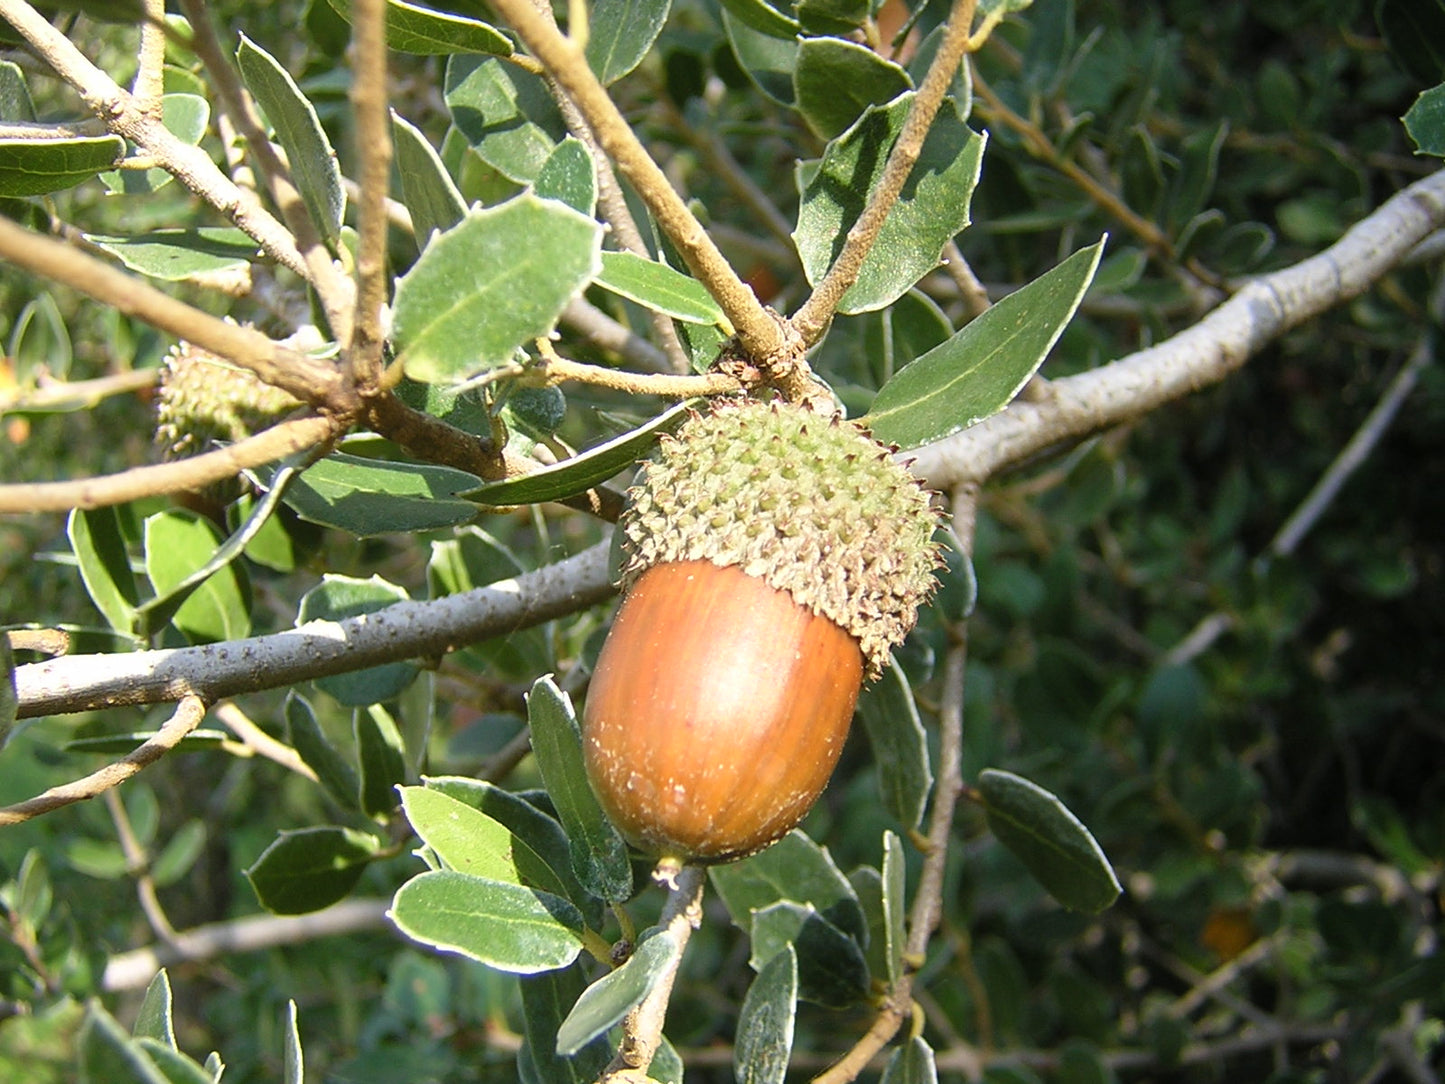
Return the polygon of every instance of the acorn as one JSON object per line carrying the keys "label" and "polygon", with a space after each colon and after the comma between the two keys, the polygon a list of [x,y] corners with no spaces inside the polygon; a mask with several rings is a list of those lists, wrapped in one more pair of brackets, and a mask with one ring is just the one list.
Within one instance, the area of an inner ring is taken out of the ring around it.
{"label": "acorn", "polygon": [[903,641],[932,590],[939,559],[933,536],[938,520],[927,491],[858,425],[786,404],[728,401],[688,420],[643,469],[620,523],[623,600],[598,660],[583,709],[583,750],[588,776],[602,806],[629,842],[644,853],[679,862],[717,863],[759,851],[799,824],[823,790],[841,752],[861,686],[881,675],[891,649]]}

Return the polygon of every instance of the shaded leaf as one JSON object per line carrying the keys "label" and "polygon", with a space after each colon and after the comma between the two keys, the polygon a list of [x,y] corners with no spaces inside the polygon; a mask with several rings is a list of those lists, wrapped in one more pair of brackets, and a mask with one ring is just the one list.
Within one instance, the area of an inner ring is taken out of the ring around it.
{"label": "shaded leaf", "polygon": [[[584,990],[586,983],[581,966],[576,964],[565,968],[519,978],[525,1043],[519,1054],[519,1062],[525,1061],[532,1080],[545,1084],[590,1084],[599,1079],[612,1056],[612,1046],[606,1037],[599,1037],[571,1056],[565,1057],[556,1053],[556,1040],[561,1024]],[[530,1079],[524,1072],[522,1080]]]}
{"label": "shaded leaf", "polygon": [[460,222],[466,213],[467,205],[436,151],[420,130],[393,111],[391,115],[397,174],[400,180],[401,198],[411,217],[415,240],[419,248],[425,247],[434,232],[444,232]]}
{"label": "shaded leaf", "polygon": [[569,697],[557,687],[549,675],[537,680],[527,697],[528,718],[531,729],[534,756],[570,842],[572,867],[582,885],[591,893],[615,904],[632,896],[632,873],[625,843],[601,809],[587,779],[582,758],[580,729]]}
{"label": "shaded leaf", "polygon": [[164,281],[182,281],[246,268],[261,256],[257,243],[241,230],[229,227],[199,227],[191,229],[162,229],[131,237],[94,234],[87,235],[87,240],[115,256],[130,270]]}
{"label": "shaded leaf", "polygon": [[396,893],[388,916],[407,937],[439,949],[455,952],[506,972],[530,974],[567,966],[581,951],[582,916],[571,903],[550,893],[446,870],[426,872],[405,883]]}
{"label": "shaded leaf", "polygon": [[281,832],[245,872],[261,904],[275,914],[301,914],[319,910],[345,897],[355,885],[380,848],[378,841],[368,834],[336,825]]}
{"label": "shaded leaf", "polygon": [[867,998],[870,982],[866,960],[857,940],[824,918],[811,906],[785,900],[754,912],[751,925],[752,954],[750,964],[758,971],[789,943],[796,948],[798,968],[798,998],[830,1008],[847,1008]]}
{"label": "shaded leaf", "polygon": [[651,48],[662,28],[671,6],[670,0],[596,0],[591,9],[586,54],[588,63],[603,85],[609,85],[634,70]]}
{"label": "shaded leaf", "polygon": [[379,820],[388,819],[398,802],[394,788],[407,777],[405,742],[394,719],[378,702],[355,710],[353,721],[359,767],[358,801],[362,811]]}
{"label": "shaded leaf", "polygon": [[540,198],[557,200],[590,217],[594,213],[597,197],[597,183],[595,163],[584,145],[570,134],[555,147],[538,173],[534,182],[534,191]]}
{"label": "shaded leaf", "polygon": [[81,1084],[170,1084],[138,1042],[127,1035],[111,1015],[97,1002],[92,1002],[88,1008],[77,1041]]}
{"label": "shaded leaf", "polygon": [[148,985],[131,1031],[134,1037],[150,1037],[174,1049],[176,1045],[172,1016],[172,995],[168,975],[162,967]]}
{"label": "shaded leaf", "polygon": [[790,943],[765,963],[750,986],[742,1004],[735,1034],[733,1060],[734,1076],[738,1084],[783,1084],[791,1054],[798,993],[798,968],[796,951]]}
{"label": "shaded leaf", "polygon": [[990,828],[998,839],[1023,862],[1036,879],[1065,907],[1093,913],[1101,911],[1114,902],[1122,891],[1110,864],[1089,831],[1056,796],[1031,781],[1008,772],[990,769],[980,773],[978,784]]}
{"label": "shaded leaf", "polygon": [[[419,55],[444,55],[468,53],[510,56],[514,50],[511,40],[489,24],[451,12],[441,11],[399,0],[386,0],[387,46],[397,51]],[[352,17],[350,0],[328,0],[332,8],[350,23]]]}
{"label": "shaded leaf", "polygon": [[293,689],[288,693],[284,708],[284,712],[291,743],[303,760],[316,774],[320,783],[330,797],[344,809],[358,809],[359,778],[351,762],[344,757],[326,737],[309,702]]}
{"label": "shaded leaf", "polygon": [[454,124],[479,158],[508,179],[519,184],[531,183],[548,159],[564,128],[542,80],[495,58],[457,56],[448,61],[444,93]]}
{"label": "shaded leaf", "polygon": [[903,1043],[890,1057],[883,1071],[880,1084],[937,1084],[938,1076],[933,1050],[921,1036],[914,1036]]}
{"label": "shaded leaf", "polygon": [[70,188],[92,178],[120,161],[125,151],[125,141],[117,135],[72,136],[61,139],[26,137],[0,137],[0,196],[19,197],[41,195]]}
{"label": "shaded leaf", "polygon": [[906,926],[908,903],[906,895],[905,871],[905,859],[902,840],[890,830],[884,834],[881,884],[887,975],[890,983],[897,983],[905,974]]}
{"label": "shaded leaf", "polygon": [[1403,119],[1407,133],[1415,144],[1417,153],[1445,158],[1445,84],[1440,84],[1420,94],[1405,115]]}
{"label": "shaded leaf", "polygon": [[[339,621],[380,610],[409,597],[403,589],[374,576],[366,580],[327,573],[318,585],[303,595],[298,605],[297,626],[315,620]],[[415,679],[419,668],[412,662],[396,662],[352,672],[315,679],[315,684],[345,706],[361,707],[394,698]]]}
{"label": "shaded leaf", "polygon": [[800,42],[793,76],[798,110],[815,133],[826,140],[840,135],[855,123],[869,107],[885,105],[912,88],[912,82],[905,70],[861,44],[834,37],[805,37]]}
{"label": "shaded leaf", "polygon": [[769,848],[742,861],[711,867],[709,871],[712,882],[737,925],[748,929],[751,913],[781,900],[810,904],[825,918],[861,945],[866,947],[868,936],[866,919],[851,885],[834,862],[829,852],[796,828]]}
{"label": "shaded leaf", "polygon": [[396,288],[394,336],[399,358],[411,378],[432,382],[456,380],[483,369],[509,362],[521,345],[550,332],[565,305],[598,273],[601,228],[595,221],[555,201],[524,194],[496,208],[471,210],[457,226],[435,237]]}
{"label": "shaded leaf", "polygon": [[117,510],[113,505],[95,509],[71,511],[67,521],[67,534],[79,567],[82,580],[93,602],[114,630],[128,635],[134,632],[135,612],[139,602],[139,591],[130,561]]}
{"label": "shaded leaf", "polygon": [[595,1038],[602,1036],[650,993],[660,979],[675,963],[681,950],[675,936],[667,931],[660,931],[642,941],[625,964],[596,981],[585,990],[557,1031],[556,1052],[567,1057],[574,1054]]}
{"label": "shaded leaf", "polygon": [[[199,144],[207,129],[210,118],[210,103],[200,94],[184,92],[162,94],[162,122],[166,130],[183,142],[193,146]],[[141,170],[130,169],[112,171],[102,174],[102,180],[113,193],[132,195],[152,193],[170,183],[174,177],[168,170],[157,167]]]}
{"label": "shaded leaf", "polygon": [[[243,638],[250,633],[250,589],[242,567],[229,562],[212,562],[222,541],[213,523],[194,513],[176,510],[160,512],[146,519],[144,527],[145,567],[155,593],[155,602],[170,602],[164,609],[145,607],[150,624],[165,622],[164,611],[172,611],[168,621],[194,644],[210,643]],[[237,544],[233,555],[238,555],[243,547]]]}
{"label": "shaded leaf", "polygon": [[149,1058],[169,1084],[214,1084],[214,1076],[193,1059],[171,1046],[143,1035],[136,1040],[138,1046]]}
{"label": "shaded leaf", "polygon": [[650,309],[686,322],[726,325],[727,321],[720,307],[700,282],[662,263],[628,252],[601,252],[601,270],[595,280],[597,284]]}
{"label": "shaded leaf", "polygon": [[[746,74],[764,95],[789,108],[794,105],[796,92],[793,83],[798,47],[794,31],[774,35],[755,29],[744,19],[736,17],[726,7],[723,11],[723,23],[735,56]],[[766,6],[762,0],[739,0],[743,5],[759,4]]]}
{"label": "shaded leaf", "polygon": [[[387,533],[429,530],[464,523],[478,514],[474,505],[457,497],[480,482],[476,475],[445,466],[374,459],[335,452],[307,468],[288,487],[284,500],[301,518],[363,537]],[[267,471],[257,472],[265,479]]]}
{"label": "shaded leaf", "polygon": [[904,448],[918,447],[957,432],[1002,409],[1037,370],[1072,317],[1092,279],[1106,240],[1077,252],[1044,275],[999,301],[947,341],[898,372],[879,392],[863,422],[878,440]]}
{"label": "shaded leaf", "polygon": [[933,781],[925,732],[908,679],[895,659],[890,658],[889,665],[878,681],[867,688],[859,699],[858,709],[877,763],[884,807],[908,829],[916,828],[921,822]]}
{"label": "shaded leaf", "polygon": [[723,6],[728,14],[734,17],[751,29],[774,38],[793,40],[798,34],[800,27],[792,12],[792,4],[785,0],[779,0],[775,3],[768,0],[723,0]]}

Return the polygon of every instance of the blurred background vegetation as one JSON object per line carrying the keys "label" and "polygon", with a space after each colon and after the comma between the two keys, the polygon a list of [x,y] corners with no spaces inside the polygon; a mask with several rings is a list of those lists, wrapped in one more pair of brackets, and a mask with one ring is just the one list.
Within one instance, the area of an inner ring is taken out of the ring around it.
{"label": "blurred background vegetation", "polygon": [[[1445,962],[1439,946],[1445,877],[1445,581],[1440,524],[1445,522],[1445,376],[1431,363],[1389,432],[1292,554],[1273,553],[1272,541],[1438,318],[1439,261],[1401,268],[1371,293],[1286,336],[1222,386],[997,480],[984,494],[975,558],[980,603],[970,623],[964,777],[990,766],[1020,771],[1059,794],[1098,836],[1127,893],[1100,918],[1062,912],[963,807],[943,917],[918,993],[943,1075],[1000,1081],[1430,1081],[1445,1073]],[[1201,315],[1200,281],[1221,283],[1302,260],[1435,163],[1413,155],[1398,118],[1440,76],[1438,45],[1393,30],[1391,5],[1322,0],[1283,5],[1035,0],[979,56],[973,125],[991,133],[963,255],[996,297],[1107,230],[1113,236],[1098,282],[1044,371],[1050,377],[1093,367],[1187,327]],[[177,930],[260,911],[243,871],[279,831],[330,817],[317,790],[272,763],[214,752],[170,756],[121,790],[121,804],[94,802],[0,831],[0,1077],[18,1083],[68,1080],[77,999],[98,993],[106,957],[152,941],[122,837],[146,855],[164,913]],[[381,930],[172,968],[182,1050],[223,1052],[227,1081],[279,1080],[281,1007],[295,997],[314,1079],[353,1082],[515,1080],[516,980],[408,946]],[[759,233],[688,131],[704,119],[788,218],[793,163],[822,146],[792,112],[759,93],[728,46],[714,2],[680,0],[654,54],[616,93],[678,184],[707,207],[725,250],[788,309],[804,288],[776,241]],[[544,669],[595,651],[600,610],[460,654],[434,677],[442,694],[431,770],[475,772],[521,728],[521,694]],[[0,334],[10,378],[88,378],[156,365],[169,343],[66,292],[7,271],[0,275]],[[151,404],[130,395],[82,412],[4,416],[0,473],[6,482],[106,472],[150,456]],[[727,1044],[749,976],[746,941],[714,899],[688,954],[667,1029],[696,1080],[729,1079]],[[427,548],[411,536],[361,541],[299,528],[290,561],[251,569],[258,632],[285,626],[322,569],[364,577],[376,572],[425,596]],[[213,13],[281,57],[320,109],[346,166],[344,26],[325,3],[218,4]],[[0,624],[99,625],[72,565],[59,516],[0,521]],[[32,723],[0,751],[0,804],[20,800],[100,762],[62,749],[73,738],[153,727],[163,713],[130,709]],[[845,870],[876,859],[884,814],[866,742],[856,739],[807,827]],[[840,317],[816,364],[845,393],[887,376],[882,319]],[[528,567],[600,535],[593,525],[525,513],[487,519],[484,531]],[[190,205],[176,192],[122,204],[91,185],[54,198],[61,217],[99,233],[119,214],[183,225]],[[947,589],[901,657],[931,725],[939,660],[959,615]],[[867,1013],[805,1007],[798,1020],[798,1077],[867,1026]],[[441,142],[439,62],[399,57],[397,110]],[[1143,235],[1035,152],[1043,144],[1117,180],[1124,205],[1168,239],[1168,259]],[[893,314],[889,335],[926,339],[962,311],[953,284],[940,274]],[[70,33],[112,71],[125,70],[132,32],[78,15]],[[592,391],[571,398],[564,436],[597,433],[596,411],[637,408]],[[385,899],[416,866],[408,855],[371,867],[356,895]],[[245,698],[250,718],[279,730],[280,693]],[[41,113],[74,106],[55,85],[32,79]],[[467,197],[495,196],[498,178],[475,175]],[[135,1012],[132,992],[106,996],[122,1021]],[[244,302],[231,313],[265,326],[269,313]],[[525,759],[506,784],[536,785]],[[393,257],[403,266],[415,253],[399,234]]]}

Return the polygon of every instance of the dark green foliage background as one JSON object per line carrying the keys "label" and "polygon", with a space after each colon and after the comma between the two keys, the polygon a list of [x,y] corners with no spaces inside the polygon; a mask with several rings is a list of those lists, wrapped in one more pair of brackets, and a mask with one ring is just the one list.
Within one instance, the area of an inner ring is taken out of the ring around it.
{"label": "dark green foliage background", "polygon": [[[1432,365],[1391,431],[1295,555],[1261,562],[1271,538],[1361,421],[1420,335],[1437,266],[1400,269],[1377,290],[1285,337],[1224,385],[995,482],[982,500],[966,706],[965,779],[990,766],[1021,772],[1059,794],[1094,832],[1125,884],[1124,900],[1099,918],[1062,912],[984,830],[981,811],[964,806],[945,895],[944,927],[923,967],[927,1034],[948,1077],[962,1079],[948,1053],[960,1040],[997,1055],[987,1080],[1323,1081],[1377,1079],[1381,1037],[1406,1019],[1424,1019],[1421,1060],[1441,1072],[1445,968],[1439,945],[1445,846],[1445,561],[1439,524],[1445,521],[1445,377]],[[977,61],[988,86],[1055,139],[1085,138],[1134,211],[1160,225],[1187,259],[1224,278],[1286,266],[1314,252],[1435,162],[1414,156],[1398,120],[1423,87],[1392,53],[1366,3],[1328,0],[1283,5],[1036,0]],[[521,1022],[516,981],[459,960],[428,955],[379,931],[175,969],[180,1048],[222,1051],[231,1083],[279,1079],[281,1008],[294,997],[315,1080],[512,1081]],[[1055,171],[1031,158],[1007,127],[973,118],[991,134],[962,252],[987,284],[1024,284],[1109,230],[1103,278],[1044,370],[1050,376],[1085,370],[1189,326],[1199,315],[1174,277]],[[95,802],[0,831],[0,884],[37,851],[55,891],[36,951],[57,987],[37,994],[15,978],[26,952],[0,937],[0,1078],[37,1083],[70,1079],[68,1036],[77,1021],[59,999],[96,994],[103,958],[151,939],[121,868],[111,816]],[[177,929],[258,912],[243,873],[279,831],[336,819],[322,792],[272,764],[205,753],[171,756],[122,791],[133,821],[158,851],[194,822],[204,841],[160,898]],[[788,198],[793,161],[821,150],[798,116],[758,95],[727,48],[713,3],[679,2],[653,56],[613,92],[716,222],[753,230],[749,216],[680,135],[676,108],[711,117],[736,157],[775,199]],[[432,771],[473,772],[516,728],[532,678],[595,645],[603,611],[459,654],[438,676],[443,706]],[[696,1080],[731,1079],[723,1055],[748,985],[747,944],[715,900],[685,959],[667,1030]],[[12,481],[103,472],[145,457],[147,407],[110,402],[97,413],[32,418],[25,439],[0,438],[0,477]],[[217,18],[270,48],[312,95],[348,167],[341,22],[327,4],[216,4]],[[34,516],[0,523],[0,621],[98,625],[64,554],[62,521]],[[424,596],[426,550],[412,538],[348,539],[316,536],[292,575],[252,567],[258,633],[284,626],[322,569],[363,578],[375,572]],[[1194,1061],[1238,1003],[1180,1014],[1175,999],[1228,959],[1227,933],[1273,946],[1226,990],[1306,1038],[1314,1027],[1343,1029],[1329,1051],[1307,1042]],[[856,736],[807,828],[844,869],[879,862],[884,813],[867,744]],[[0,757],[0,803],[16,801],[91,767],[58,747],[71,738],[154,726],[162,713],[129,709],[30,727]],[[72,379],[157,361],[156,338],[54,289],[75,341]],[[876,316],[840,317],[816,363],[850,401],[881,383]],[[901,656],[932,729],[938,673],[960,591],[950,583]],[[796,1064],[816,1068],[867,1025],[866,1013],[802,1007]],[[396,109],[439,143],[438,62],[398,57]],[[484,524],[530,567],[553,553],[539,520],[520,515]],[[571,393],[563,435],[582,444],[600,435],[591,408],[636,409],[598,392]],[[418,866],[406,853],[369,867],[356,895],[385,898]],[[48,288],[7,271],[0,279],[0,344],[25,303]],[[1180,665],[1165,656],[1211,613],[1230,623],[1210,649]],[[102,225],[115,210],[83,188],[56,198],[65,215]],[[787,275],[766,247],[723,237],[740,269]],[[255,720],[281,733],[282,693],[245,700]],[[155,221],[176,225],[185,203],[175,194],[155,197]],[[547,528],[577,545],[594,529],[566,519]],[[346,717],[317,695],[328,731],[344,737]],[[708,105],[694,96],[708,73],[728,88]],[[76,40],[123,39],[81,19]],[[660,902],[652,892],[632,906],[642,928]],[[527,760],[507,786],[541,785]],[[496,192],[497,177],[477,177],[468,198]],[[392,258],[403,268],[416,250],[398,235]],[[136,997],[106,999],[128,1024]]]}

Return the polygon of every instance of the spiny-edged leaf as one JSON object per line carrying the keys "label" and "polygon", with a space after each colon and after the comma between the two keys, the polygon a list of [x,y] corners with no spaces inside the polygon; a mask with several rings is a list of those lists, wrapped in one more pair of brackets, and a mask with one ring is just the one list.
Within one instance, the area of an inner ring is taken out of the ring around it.
{"label": "spiny-edged leaf", "polygon": [[[493,27],[481,21],[399,0],[388,0],[386,8],[388,46],[396,51],[420,55],[444,55],[465,53],[509,56],[514,50],[511,40]],[[352,17],[350,0],[328,0],[332,8],[350,23]]]}
{"label": "spiny-edged leaf", "polygon": [[799,830],[794,830],[767,850],[742,861],[711,867],[709,871],[713,883],[737,925],[747,929],[751,913],[782,899],[813,905],[822,916],[863,946],[868,942],[867,922],[851,885],[834,862],[829,852]]}
{"label": "spiny-edged leaf", "polygon": [[172,994],[167,971],[162,967],[148,985],[132,1029],[132,1035],[138,1038],[149,1037],[157,1040],[174,1049],[176,1045],[172,1016]]}
{"label": "spiny-edged leaf", "polygon": [[188,229],[172,228],[154,230],[137,236],[87,234],[87,240],[115,256],[130,270],[164,281],[181,281],[244,269],[260,256],[260,250],[256,242],[242,231],[231,227],[200,227]]}
{"label": "spiny-edged leaf", "polygon": [[290,484],[284,501],[303,519],[365,537],[386,533],[430,530],[459,524],[475,517],[477,509],[457,495],[475,487],[480,480],[475,475],[449,467],[373,459],[335,452],[309,467]]}
{"label": "spiny-edged leaf", "polygon": [[1403,119],[1407,133],[1416,146],[1417,153],[1445,158],[1445,84],[1441,84],[1421,93],[1406,113]]}
{"label": "spiny-edged leaf", "polygon": [[658,981],[676,962],[680,949],[676,936],[667,931],[660,931],[642,941],[625,964],[596,981],[584,991],[558,1030],[556,1040],[556,1053],[566,1056],[574,1054],[595,1038],[603,1035],[651,992]]}
{"label": "spiny-edged leaf", "polygon": [[871,106],[884,105],[912,88],[912,82],[905,70],[861,44],[834,37],[805,37],[800,41],[797,64],[793,75],[798,109],[809,126],[823,139],[831,139],[842,134]]}
{"label": "spiny-edged leaf", "polygon": [[884,1069],[880,1084],[936,1084],[938,1080],[934,1052],[921,1036],[914,1036],[903,1043],[890,1057]]}
{"label": "spiny-edged leaf", "polygon": [[506,972],[530,974],[566,966],[581,952],[582,916],[571,903],[551,893],[447,870],[423,873],[404,884],[396,894],[388,915],[402,933],[424,944],[458,953]]}
{"label": "spiny-edged leaf", "polygon": [[293,689],[288,693],[284,708],[284,713],[292,745],[305,763],[316,773],[318,780],[329,796],[344,809],[358,809],[359,778],[354,767],[326,737],[308,700]]}
{"label": "spiny-edged leaf", "polygon": [[126,1034],[117,1021],[97,1002],[92,1002],[88,1009],[78,1037],[79,1077],[81,1084],[170,1084],[137,1040]]}
{"label": "spiny-edged leaf", "polygon": [[561,499],[578,494],[603,483],[646,454],[661,434],[673,430],[685,420],[695,401],[690,400],[674,407],[641,426],[562,462],[527,475],[484,485],[465,494],[467,498],[481,504],[496,506],[521,505]]}
{"label": "spiny-edged leaf", "polygon": [[800,28],[792,10],[794,6],[787,0],[777,0],[773,2],[766,0],[724,0],[723,5],[726,11],[751,29],[770,36],[791,41],[797,36]]}
{"label": "spiny-edged leaf", "polygon": [[601,254],[602,268],[596,279],[597,284],[650,309],[686,322],[709,324],[726,324],[726,319],[720,307],[700,282],[662,263],[632,253],[607,251]]}
{"label": "spiny-edged leaf", "polygon": [[498,207],[471,210],[458,225],[435,238],[396,287],[394,335],[400,361],[412,378],[430,382],[451,381],[510,361],[521,345],[550,332],[567,303],[598,273],[601,228],[595,221],[560,203],[526,193]]}
{"label": "spiny-edged leaf", "polygon": [[288,1000],[283,1027],[283,1084],[304,1084],[304,1057],[299,1032],[298,1010],[295,1000]]}
{"label": "spiny-edged leaf", "polygon": [[275,914],[300,914],[319,910],[345,897],[360,879],[366,867],[380,849],[378,841],[370,835],[345,827],[322,826],[280,833],[245,873],[262,905]]}
{"label": "spiny-edged leaf", "polygon": [[588,781],[583,764],[580,729],[570,699],[548,675],[537,680],[526,698],[534,755],[570,843],[573,869],[582,885],[593,894],[615,904],[632,896],[632,874],[625,843],[600,807]]}
{"label": "spiny-edged leaf", "polygon": [[1023,862],[1036,879],[1064,906],[1096,914],[1111,905],[1122,891],[1111,865],[1090,832],[1055,795],[1031,781],[1005,771],[990,769],[981,773],[978,782],[989,825],[996,837]]}
{"label": "spiny-edged leaf", "polygon": [[169,1084],[215,1084],[215,1077],[193,1059],[171,1046],[147,1036],[143,1036],[136,1039],[138,1046],[149,1058]]}
{"label": "spiny-edged leaf", "polygon": [[932,783],[927,740],[908,679],[895,659],[891,659],[880,680],[868,688],[860,698],[858,707],[878,768],[884,807],[908,829],[918,827],[925,809]]}
{"label": "spiny-edged leaf", "polygon": [[[839,313],[857,313],[882,308],[897,300],[938,264],[945,244],[968,224],[970,198],[978,180],[985,138],[970,130],[947,101],[929,131],[915,165],[855,281],[838,306]],[[888,155],[900,133],[915,94],[909,92],[886,105],[869,107],[852,127],[829,144],[821,161],[799,168],[802,201],[794,237],[810,284],[819,282],[837,258],[868,197],[881,178]]]}
{"label": "spiny-edged leaf", "polygon": [[[326,573],[320,583],[302,596],[298,606],[297,625],[316,620],[339,621],[380,610],[408,598],[405,590],[374,575],[366,580]],[[315,679],[315,685],[345,706],[361,707],[391,699],[400,694],[416,677],[419,669],[413,662],[395,662],[354,672]]]}
{"label": "spiny-edged leaf", "polygon": [[82,580],[93,602],[114,630],[128,635],[134,632],[135,611],[139,601],[139,593],[120,523],[119,514],[114,505],[95,509],[72,511],[67,521],[67,534],[81,573]]}
{"label": "spiny-edged leaf", "polygon": [[600,1078],[613,1053],[607,1037],[599,1037],[571,1056],[565,1057],[556,1053],[556,1040],[561,1024],[585,989],[586,981],[580,963],[565,968],[519,978],[525,1042],[519,1054],[519,1068],[526,1065],[520,1080],[530,1080],[545,1084],[591,1084]]}
{"label": "spiny-edged leaf", "polygon": [[745,995],[735,1032],[733,1063],[734,1075],[738,1084],[784,1084],[793,1040],[798,992],[798,967],[796,950],[788,943],[763,965]]}
{"label": "spiny-edged leaf", "polygon": [[[423,782],[427,787],[476,809],[504,825],[520,843],[525,845],[525,850],[514,849],[514,856],[534,855],[565,888],[563,894],[581,909],[590,922],[601,920],[598,899],[583,889],[572,868],[569,844],[566,835],[558,821],[521,796],[485,781],[459,777],[424,777]],[[540,876],[528,883],[553,891]]]}
{"label": "spiny-edged leaf", "polygon": [[249,38],[242,35],[236,55],[238,67],[247,88],[264,111],[278,142],[287,154],[293,179],[311,218],[322,238],[332,245],[338,243],[345,206],[345,194],[339,164],[314,108],[292,78],[278,62]]}
{"label": "spiny-edged leaf", "polygon": [[812,906],[785,900],[754,912],[751,925],[752,956],[749,962],[757,972],[789,943],[796,948],[798,963],[798,998],[831,1008],[846,1008],[865,1000],[871,983],[865,956],[856,939],[822,917]]}
{"label": "spiny-edged leaf", "polygon": [[896,983],[903,977],[906,942],[906,923],[907,905],[905,875],[905,862],[902,840],[894,833],[889,831],[884,833],[881,883],[887,975],[890,983]]}
{"label": "spiny-edged leaf", "polygon": [[584,143],[569,134],[555,147],[538,173],[534,182],[534,192],[541,198],[557,200],[590,217],[594,213],[597,197],[597,184],[595,164]]}
{"label": "spiny-edged leaf", "polygon": [[591,9],[586,54],[588,64],[603,84],[608,85],[631,72],[647,54],[661,30],[670,9],[670,0],[596,0]]}
{"label": "spiny-edged leaf", "polygon": [[908,449],[931,443],[961,430],[1002,409],[1037,370],[1072,317],[1091,282],[1106,240],[1075,253],[1044,275],[999,301],[944,343],[905,367],[883,386],[863,422],[880,441]]}
{"label": "spiny-edged leaf", "polygon": [[[171,509],[148,517],[144,524],[145,566],[157,600],[171,603],[164,608],[170,612],[169,622],[192,643],[199,644],[246,638],[250,631],[250,589],[243,565],[212,561],[222,541],[213,523],[194,513]],[[238,555],[242,547],[237,545],[233,551]]]}
{"label": "spiny-edged leaf", "polygon": [[94,177],[117,163],[124,155],[125,141],[117,135],[98,136],[69,136],[58,139],[27,137],[0,137],[0,197],[24,197],[47,194],[72,187]]}
{"label": "spiny-edged leaf", "polygon": [[363,812],[382,820],[389,818],[397,803],[394,788],[406,778],[406,749],[400,730],[390,713],[378,702],[354,711],[354,729],[360,773],[358,792],[358,802]]}
{"label": "spiny-edged leaf", "polygon": [[467,205],[435,149],[420,130],[393,111],[392,126],[397,172],[400,179],[401,198],[411,217],[414,235],[419,248],[425,246],[434,232],[444,232],[459,222],[466,214]]}
{"label": "spiny-edged leaf", "polygon": [[537,77],[495,57],[453,56],[447,64],[444,94],[454,124],[476,154],[488,165],[516,184],[531,184],[565,130],[544,82]]}

